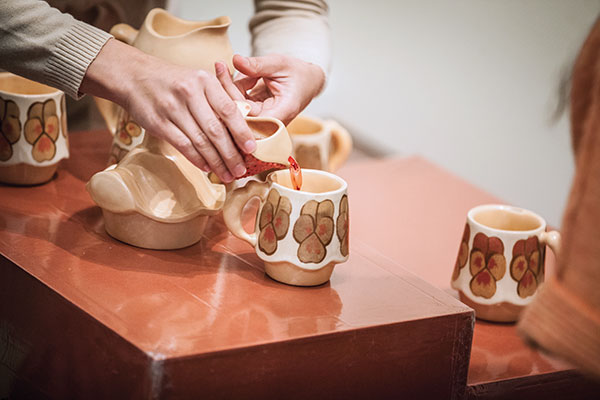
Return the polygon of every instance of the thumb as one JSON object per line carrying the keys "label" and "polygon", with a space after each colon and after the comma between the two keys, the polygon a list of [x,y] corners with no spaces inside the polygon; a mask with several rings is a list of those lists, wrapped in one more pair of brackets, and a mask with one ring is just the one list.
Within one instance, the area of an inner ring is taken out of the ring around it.
{"label": "thumb", "polygon": [[233,65],[238,71],[249,77],[272,77],[279,74],[284,67],[284,63],[280,56],[244,57],[236,54],[233,58]]}

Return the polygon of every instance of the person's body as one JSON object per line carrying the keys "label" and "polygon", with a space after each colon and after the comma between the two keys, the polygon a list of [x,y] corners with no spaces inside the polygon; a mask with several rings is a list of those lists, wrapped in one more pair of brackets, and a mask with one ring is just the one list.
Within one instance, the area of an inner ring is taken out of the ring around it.
{"label": "person's body", "polygon": [[[240,151],[251,152],[255,147],[254,138],[232,100],[246,98],[254,104],[251,114],[277,117],[287,124],[322,90],[329,61],[329,34],[326,16],[328,11],[325,1],[315,0],[298,2],[286,0],[266,1],[256,0],[256,13],[250,23],[254,57],[234,57],[234,67],[243,74],[234,83],[226,70],[217,66],[217,78],[205,72],[177,66],[158,59],[114,39],[107,33],[48,6],[45,2],[33,0],[9,0],[0,6],[0,68],[58,88],[75,98],[87,93],[111,100],[127,109],[135,120],[152,133],[167,140],[198,167],[215,172],[225,183],[246,172]],[[246,94],[253,83],[256,87]]]}
{"label": "person's body", "polygon": [[600,378],[600,162],[600,21],[598,19],[580,52],[573,69],[570,104],[572,141],[575,158],[575,175],[561,227],[562,245],[557,258],[557,270],[555,275],[546,282],[522,316],[518,327],[520,332],[530,343],[567,360],[596,378]]}

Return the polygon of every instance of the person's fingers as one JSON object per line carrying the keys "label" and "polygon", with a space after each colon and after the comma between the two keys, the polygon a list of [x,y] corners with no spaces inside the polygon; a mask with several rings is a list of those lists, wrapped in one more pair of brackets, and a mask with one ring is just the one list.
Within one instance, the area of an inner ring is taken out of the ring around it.
{"label": "person's fingers", "polygon": [[223,88],[227,93],[233,100],[245,100],[245,91],[243,92],[239,90],[238,86],[235,85],[229,73],[229,71],[225,64],[221,62],[216,62],[215,67],[216,75],[221,84]]}
{"label": "person's fingers", "polygon": [[239,91],[245,94],[250,90],[255,87],[261,78],[259,77],[249,77],[243,76],[245,77],[235,79],[233,83],[237,87]]}
{"label": "person's fingers", "polygon": [[185,133],[181,131],[177,125],[170,121],[163,124],[162,130],[164,133],[164,138],[196,166],[206,172],[211,170],[206,160],[198,151],[190,139]]}
{"label": "person's fingers", "polygon": [[[178,129],[186,135],[193,146],[196,150],[204,159],[209,168],[225,182],[229,182],[233,180],[233,176],[226,165],[221,158],[218,151],[199,125],[194,118],[189,117],[189,114],[184,116],[181,115],[174,117],[178,120],[174,122]],[[211,109],[210,111],[215,119],[214,114]],[[190,114],[193,114],[190,109]]]}
{"label": "person's fingers", "polygon": [[197,123],[200,127],[200,131],[191,138],[194,144],[205,158],[213,171],[225,182],[230,182],[234,176],[242,176],[246,170],[243,160],[228,131],[207,102],[201,102],[190,108],[190,111]]}
{"label": "person's fingers", "polygon": [[[210,105],[215,112],[222,120],[229,130],[238,147],[247,153],[253,152],[256,148],[255,140],[245,120],[236,105],[224,90],[222,86],[215,82],[215,84],[209,84],[205,86],[205,93]],[[230,145],[223,140],[220,140],[225,149]],[[213,142],[221,152],[218,144],[213,141]],[[230,137],[227,134],[227,139]]]}
{"label": "person's fingers", "polygon": [[281,97],[276,99],[272,98],[265,100],[262,104],[262,108],[259,116],[272,117],[281,120],[286,125],[296,117],[300,111],[297,106],[297,102],[289,98]]}
{"label": "person's fingers", "polygon": [[261,80],[247,95],[249,99],[255,102],[263,102],[269,98],[273,98],[273,95],[266,84]]}
{"label": "person's fingers", "polygon": [[285,57],[274,55],[259,57],[244,57],[240,55],[234,55],[233,60],[233,64],[236,69],[248,77],[262,77],[266,76],[271,77],[280,75],[287,66],[287,62]]}

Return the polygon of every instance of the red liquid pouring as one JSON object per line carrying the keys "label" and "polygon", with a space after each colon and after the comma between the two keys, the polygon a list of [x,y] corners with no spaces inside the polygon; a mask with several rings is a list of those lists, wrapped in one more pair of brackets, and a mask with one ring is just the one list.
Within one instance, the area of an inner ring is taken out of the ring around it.
{"label": "red liquid pouring", "polygon": [[302,174],[300,166],[298,164],[295,159],[291,156],[287,159],[290,164],[289,171],[290,169],[290,176],[292,184],[295,190],[300,190],[302,186]]}

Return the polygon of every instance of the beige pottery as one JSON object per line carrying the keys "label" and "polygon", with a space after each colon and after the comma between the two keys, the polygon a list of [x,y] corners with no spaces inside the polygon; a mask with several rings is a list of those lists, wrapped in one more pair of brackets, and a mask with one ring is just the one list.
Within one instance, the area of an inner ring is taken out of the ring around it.
{"label": "beige pottery", "polygon": [[[93,200],[103,209],[106,231],[117,239],[136,246],[154,249],[174,249],[192,245],[201,239],[208,216],[220,210],[227,194],[223,185],[212,183],[204,172],[197,168],[168,143],[151,135],[144,135],[143,128],[132,121],[120,107],[105,100],[97,99],[97,104],[110,130],[116,136],[112,147],[119,147],[117,153],[123,156],[120,162],[94,175],[86,186]],[[188,21],[177,18],[161,9],[154,9],[149,12],[139,32],[126,24],[118,24],[110,30],[116,38],[159,58],[184,66],[214,72],[214,63],[221,60],[226,62],[231,69],[232,50],[227,34],[230,18],[221,17],[208,21]],[[118,138],[123,131],[136,140],[121,147]]]}

